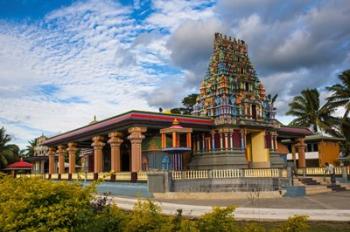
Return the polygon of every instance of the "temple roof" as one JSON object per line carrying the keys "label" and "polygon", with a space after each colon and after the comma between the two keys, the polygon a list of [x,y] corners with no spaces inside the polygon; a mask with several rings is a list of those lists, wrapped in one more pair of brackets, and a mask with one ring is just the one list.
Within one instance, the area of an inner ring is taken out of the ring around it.
{"label": "temple roof", "polygon": [[307,136],[305,137],[305,141],[311,142],[312,141],[322,141],[320,140],[327,141],[343,141],[346,139],[342,138],[334,137],[322,135],[323,134],[315,134],[313,135]]}
{"label": "temple roof", "polygon": [[32,168],[32,164],[24,161],[23,160],[22,158],[20,161],[13,163],[9,165],[4,169],[7,170],[30,170]]}
{"label": "temple roof", "polygon": [[213,124],[213,120],[211,118],[198,116],[187,115],[169,114],[152,112],[138,111],[131,111],[103,120],[64,133],[48,138],[43,144],[49,146],[53,145],[57,145],[61,143],[66,143],[74,141],[79,141],[86,140],[94,136],[109,132],[113,130],[125,130],[129,127],[134,126],[142,126],[154,128],[162,128],[170,126],[175,118],[181,122],[181,124],[187,127],[199,130],[206,131],[210,130]]}
{"label": "temple roof", "polygon": [[313,132],[307,128],[301,127],[297,127],[281,126],[278,130],[278,134],[283,137],[285,136],[287,137],[300,136],[304,136],[313,135]]}

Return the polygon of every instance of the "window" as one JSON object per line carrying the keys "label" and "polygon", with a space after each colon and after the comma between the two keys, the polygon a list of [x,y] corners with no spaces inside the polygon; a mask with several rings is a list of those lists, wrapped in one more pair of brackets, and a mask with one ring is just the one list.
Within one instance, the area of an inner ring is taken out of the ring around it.
{"label": "window", "polygon": [[318,143],[308,143],[306,147],[306,152],[318,152]]}
{"label": "window", "polygon": [[310,152],[312,151],[312,144],[307,144],[307,150],[305,151]]}

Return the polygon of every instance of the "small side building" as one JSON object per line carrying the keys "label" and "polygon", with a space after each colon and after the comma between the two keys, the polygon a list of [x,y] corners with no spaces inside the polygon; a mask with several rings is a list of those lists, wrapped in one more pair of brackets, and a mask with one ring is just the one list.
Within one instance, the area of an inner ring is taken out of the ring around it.
{"label": "small side building", "polygon": [[[310,135],[305,137],[305,153],[306,167],[324,167],[326,162],[330,163],[334,165],[337,165],[341,151],[340,146],[340,142],[344,139],[333,137],[317,134],[314,135]],[[287,157],[288,163],[293,163],[294,159],[293,158],[293,145],[290,140],[282,141],[288,151]],[[296,150],[295,155],[296,164],[299,159],[299,155]]]}

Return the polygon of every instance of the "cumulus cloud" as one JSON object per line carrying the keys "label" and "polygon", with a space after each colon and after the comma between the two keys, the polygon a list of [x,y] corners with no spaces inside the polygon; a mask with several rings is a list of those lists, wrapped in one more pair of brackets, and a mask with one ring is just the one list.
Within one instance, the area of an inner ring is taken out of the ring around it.
{"label": "cumulus cloud", "polygon": [[[191,79],[185,79],[190,86],[202,79],[212,47],[210,37],[213,38],[213,28],[244,40],[248,43],[248,50],[251,60],[268,91],[280,94],[277,103],[279,115],[283,115],[287,109],[288,103],[294,95],[299,94],[301,90],[308,87],[319,88],[335,82],[336,78],[333,71],[348,67],[344,65],[349,53],[350,28],[346,25],[350,20],[350,4],[346,1],[329,1],[325,2],[311,1],[295,1],[291,2],[270,0],[258,1],[253,0],[243,1],[230,1],[222,0],[213,8],[214,16],[206,19],[209,23],[203,23],[203,20],[188,20],[184,22],[175,30],[168,43],[168,47],[172,52],[171,57],[174,63],[196,75],[195,82]],[[198,40],[198,45],[188,39],[197,36],[203,38]]]}
{"label": "cumulus cloud", "polygon": [[47,13],[44,17],[33,21],[24,21],[12,22],[0,19],[0,123],[16,134],[16,141],[21,144],[43,132],[49,135],[68,130],[88,123],[95,114],[100,119],[132,109],[155,110],[159,107],[176,107],[187,94],[199,91],[198,86],[206,71],[212,49],[214,33],[219,32],[245,40],[248,44],[250,58],[267,90],[272,94],[279,94],[277,105],[280,119],[287,123],[290,117],[283,116],[291,99],[303,89],[315,87],[319,88],[323,97],[327,95],[324,86],[335,83],[337,74],[349,67],[350,57],[350,28],[347,24],[350,20],[350,5],[348,1],[315,1],[239,0],[235,1],[223,0],[216,1],[212,0],[194,1],[179,0],[136,1],[127,6],[111,0],[91,0],[76,2]]}

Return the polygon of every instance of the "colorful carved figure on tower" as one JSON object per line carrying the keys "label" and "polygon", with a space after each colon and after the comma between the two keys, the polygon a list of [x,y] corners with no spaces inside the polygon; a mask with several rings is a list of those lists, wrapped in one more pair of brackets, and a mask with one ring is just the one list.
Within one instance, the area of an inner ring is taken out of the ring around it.
{"label": "colorful carved figure on tower", "polygon": [[200,91],[200,95],[194,108],[193,115],[214,117],[216,125],[224,124],[228,122],[234,122],[238,125],[241,120],[255,120],[254,125],[260,121],[265,124],[271,122],[274,118],[273,106],[271,105],[271,101],[266,95],[265,90],[262,84],[259,80],[248,56],[246,43],[243,41],[224,36],[216,32],[214,42],[214,51],[211,57],[207,73],[201,84]]}

